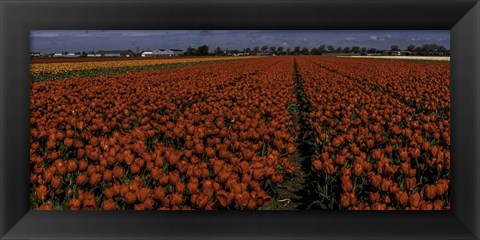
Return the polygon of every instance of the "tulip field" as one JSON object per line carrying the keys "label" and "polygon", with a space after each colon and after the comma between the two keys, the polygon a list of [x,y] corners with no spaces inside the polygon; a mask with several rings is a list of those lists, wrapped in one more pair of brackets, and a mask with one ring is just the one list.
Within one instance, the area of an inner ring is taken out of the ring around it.
{"label": "tulip field", "polygon": [[450,66],[448,62],[345,58],[314,56],[277,56],[273,57],[201,58],[183,58],[148,60],[127,60],[52,62],[31,63],[30,100],[30,208],[42,210],[276,210],[289,209],[388,210],[450,210]]}

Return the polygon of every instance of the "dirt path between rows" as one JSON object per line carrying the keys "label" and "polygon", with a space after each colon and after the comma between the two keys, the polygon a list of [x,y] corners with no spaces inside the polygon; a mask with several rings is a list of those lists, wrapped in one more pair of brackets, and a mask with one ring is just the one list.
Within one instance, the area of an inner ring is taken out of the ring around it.
{"label": "dirt path between rows", "polygon": [[282,210],[300,210],[305,209],[310,205],[310,200],[308,186],[308,179],[311,179],[310,168],[311,170],[311,160],[314,148],[313,145],[314,136],[310,136],[313,131],[310,125],[305,123],[308,117],[307,115],[311,110],[309,101],[304,92],[302,82],[297,69],[296,61],[294,61],[293,76],[295,83],[294,93],[297,99],[297,103],[289,105],[289,110],[292,115],[295,127],[299,126],[300,130],[295,133],[296,146],[297,151],[289,156],[292,163],[295,165],[296,169],[292,176],[286,178],[284,182],[274,190],[277,197],[275,205],[275,209]]}

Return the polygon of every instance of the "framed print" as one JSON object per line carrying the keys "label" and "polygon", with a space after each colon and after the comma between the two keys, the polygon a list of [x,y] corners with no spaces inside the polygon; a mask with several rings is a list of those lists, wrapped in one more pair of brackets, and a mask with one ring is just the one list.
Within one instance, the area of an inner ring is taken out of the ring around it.
{"label": "framed print", "polygon": [[342,239],[374,238],[479,239],[479,110],[480,6],[477,1],[414,1],[410,2],[330,1],[140,1],[5,1],[1,1],[1,82],[0,89],[1,239],[107,239],[235,238]]}

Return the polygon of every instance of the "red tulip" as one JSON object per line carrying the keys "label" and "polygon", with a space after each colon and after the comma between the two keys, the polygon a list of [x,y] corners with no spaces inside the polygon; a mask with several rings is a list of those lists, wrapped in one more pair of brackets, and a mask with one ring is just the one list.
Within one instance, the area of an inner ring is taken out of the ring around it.
{"label": "red tulip", "polygon": [[319,160],[314,160],[312,163],[313,170],[314,169],[318,171],[321,170],[323,166],[322,167],[322,162]]}
{"label": "red tulip", "polygon": [[423,189],[425,195],[427,199],[434,199],[436,196],[436,187],[434,185],[426,184]]}
{"label": "red tulip", "polygon": [[48,191],[47,187],[45,185],[41,185],[37,187],[36,186],[35,191],[36,195],[38,199],[44,201],[46,198]]}
{"label": "red tulip", "polygon": [[221,190],[216,193],[216,197],[220,204],[224,207],[228,206],[233,200],[234,195],[227,192],[223,190]]}
{"label": "red tulip", "polygon": [[410,206],[414,207],[418,207],[421,199],[419,193],[412,193],[414,194],[410,194],[409,198],[409,202]]}
{"label": "red tulip", "polygon": [[163,188],[164,187],[158,186],[154,188],[153,197],[154,199],[159,200],[163,200],[164,196],[165,198],[165,193]]}
{"label": "red tulip", "polygon": [[54,210],[53,205],[52,203],[44,203],[40,205],[38,209],[39,210]]}

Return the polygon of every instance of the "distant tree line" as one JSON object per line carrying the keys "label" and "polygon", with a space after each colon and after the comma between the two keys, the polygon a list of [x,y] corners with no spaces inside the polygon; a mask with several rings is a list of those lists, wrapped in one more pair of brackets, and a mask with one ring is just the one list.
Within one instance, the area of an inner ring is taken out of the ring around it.
{"label": "distant tree line", "polygon": [[[251,48],[246,48],[242,50],[233,49],[233,50],[217,47],[211,50],[207,45],[202,45],[197,48],[189,47],[184,51],[184,55],[189,56],[215,56],[260,55],[333,55],[344,54],[367,55],[420,55],[424,56],[433,55],[443,55],[450,56],[450,51],[446,47],[432,43],[417,46],[412,44],[403,49],[396,45],[391,45],[389,49],[383,49],[369,48],[357,46],[337,46],[323,44],[317,47],[309,48],[300,46],[296,46],[292,48],[288,47],[287,48],[280,46],[280,47],[264,45]],[[75,54],[81,57],[85,57],[89,54],[97,53],[94,51],[82,52],[75,52]],[[139,48],[135,54],[131,49],[124,51],[125,52],[132,56],[140,56]],[[66,55],[70,52],[63,51],[62,54]],[[151,51],[148,49],[146,50],[142,49],[142,51]]]}
{"label": "distant tree line", "polygon": [[342,47],[340,46],[336,47],[332,45],[325,45],[323,44],[318,47],[309,48],[300,46],[297,46],[293,48],[288,48],[264,45],[265,46],[256,46],[252,48],[246,48],[242,50],[231,50],[218,47],[210,51],[210,49],[207,45],[203,45],[197,48],[188,47],[184,53],[186,56],[196,56],[214,55],[218,56],[233,55],[308,55],[341,54],[355,54],[359,55],[376,54],[384,54],[387,52],[401,52],[402,55],[450,55],[450,51],[443,46],[432,43],[433,44],[425,44],[418,46],[411,44],[405,49],[400,48],[398,45],[393,45],[388,49],[383,49],[369,48],[357,46],[346,46]]}
{"label": "distant tree line", "polygon": [[201,55],[199,56],[211,55],[210,51],[209,53],[209,47],[207,45],[203,45],[197,48],[189,47],[188,47],[184,53],[186,55],[190,56]]}

